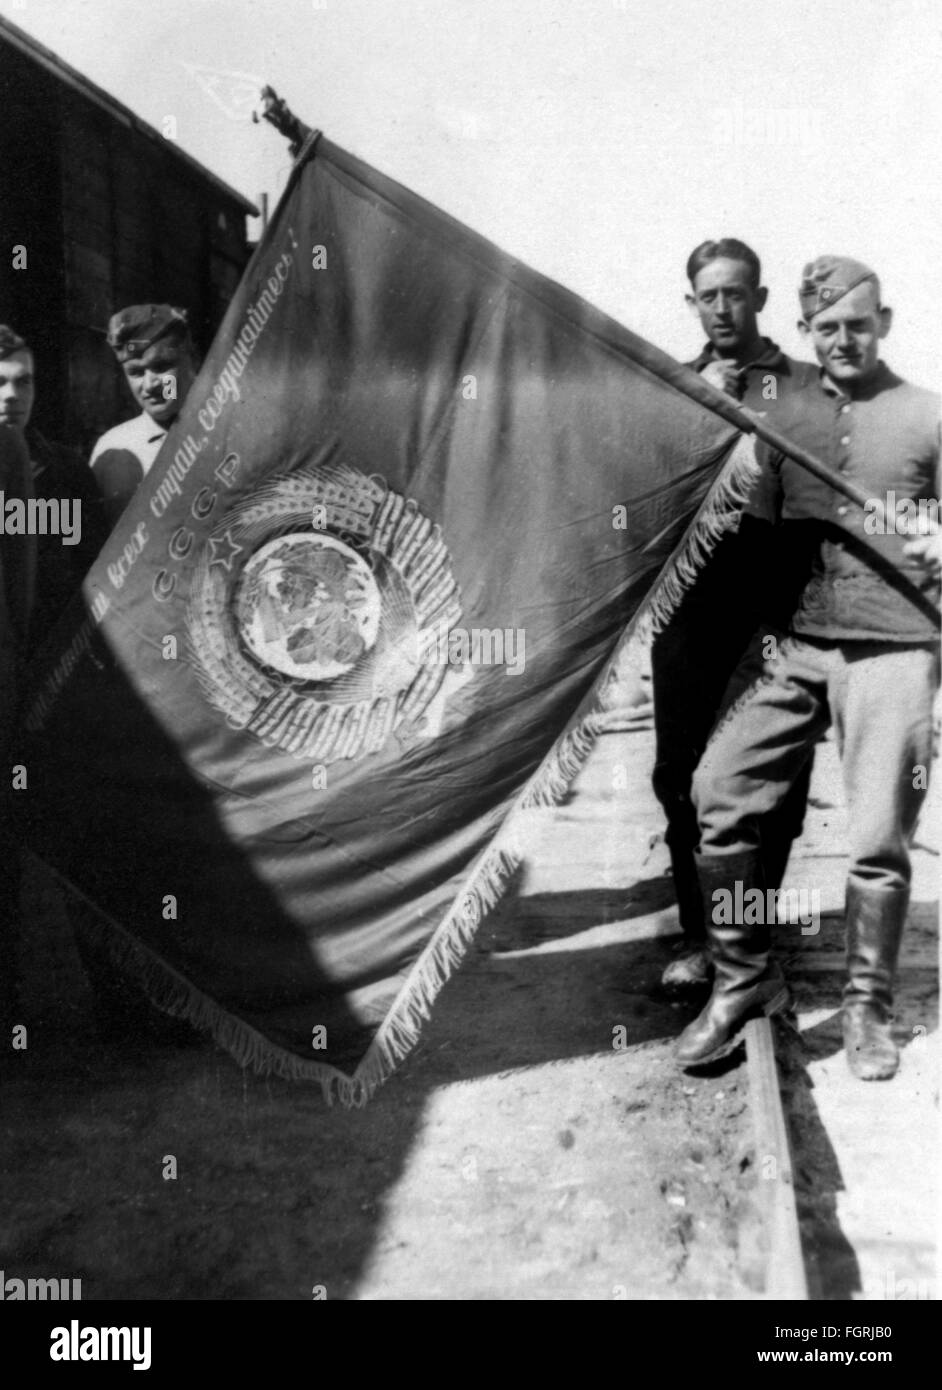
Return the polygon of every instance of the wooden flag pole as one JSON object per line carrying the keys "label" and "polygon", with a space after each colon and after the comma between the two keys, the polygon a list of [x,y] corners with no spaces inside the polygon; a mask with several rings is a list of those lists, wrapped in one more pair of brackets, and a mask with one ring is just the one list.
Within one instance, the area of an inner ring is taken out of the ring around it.
{"label": "wooden flag pole", "polygon": [[[863,509],[873,500],[868,494],[768,423],[765,418],[742,406],[708,383],[692,369],[681,364],[659,349],[631,334],[637,348],[637,360],[685,394],[713,412],[720,415],[744,433],[754,435]],[[261,117],[269,122],[289,141],[292,156],[296,159],[314,130],[299,119],[270,85],[261,90]],[[902,581],[919,599],[920,605],[937,619],[941,618],[938,608],[898,569]],[[259,113],[253,113],[253,120],[258,123]]]}
{"label": "wooden flag pole", "polygon": [[[869,499],[864,492],[771,426],[761,417],[742,407],[690,369],[686,368],[655,349],[654,353],[673,369],[667,375],[674,386],[712,411],[721,415],[741,430],[757,436],[863,508]],[[268,121],[289,141],[292,155],[296,158],[313,129],[300,120],[270,85],[261,90],[261,118]],[[257,123],[260,117],[254,112],[253,118]]]}
{"label": "wooden flag pole", "polygon": [[[765,418],[740,405],[705,381],[691,368],[674,364],[669,377],[673,385],[690,397],[719,414],[744,432],[755,436],[866,511],[875,499],[767,422]],[[939,607],[920,589],[900,567],[894,564],[893,568],[911,600],[936,622],[942,621]]]}
{"label": "wooden flag pole", "polygon": [[737,403],[718,389],[713,387],[691,368],[684,368],[671,374],[671,383],[693,399],[727,419],[741,430],[756,436],[864,509],[872,499],[869,494],[820,461],[817,457],[792,441],[784,434],[770,425],[764,417]]}

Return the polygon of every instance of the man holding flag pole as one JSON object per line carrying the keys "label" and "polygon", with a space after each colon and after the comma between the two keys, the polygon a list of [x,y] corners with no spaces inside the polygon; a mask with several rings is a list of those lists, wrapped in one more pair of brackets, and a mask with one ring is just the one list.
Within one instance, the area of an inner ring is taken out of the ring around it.
{"label": "man holding flag pole", "polygon": [[701,834],[698,868],[704,901],[711,906],[709,931],[716,976],[710,1001],[680,1038],[676,1055],[685,1068],[711,1064],[735,1048],[741,1026],[751,1015],[777,1012],[787,1004],[786,982],[770,956],[770,921],[762,909],[730,914],[728,903],[766,900],[758,831],[759,820],[782,803],[829,723],[833,723],[843,766],[851,850],[846,899],[847,982],[844,990],[843,1033],[849,1068],[862,1081],[894,1076],[900,1059],[891,1029],[894,979],[909,899],[909,844],[926,791],[932,754],[932,706],[938,682],[938,610],[939,534],[909,537],[908,521],[898,525],[892,498],[939,509],[940,399],[901,380],[880,359],[880,345],[892,322],[875,271],[848,256],[822,256],[806,265],[799,293],[803,333],[811,339],[820,365],[820,375],[792,398],[778,423],[789,436],[825,459],[838,476],[865,494],[863,514],[838,491],[796,465],[789,449],[762,446],[762,460],[778,484],[782,519],[781,563],[791,571],[795,597],[787,637],[772,665],[772,676],[750,691],[710,744],[693,781]]}
{"label": "man holding flag pole", "polygon": [[[317,1082],[349,1103],[363,1102],[414,1045],[435,998],[522,856],[511,812],[561,800],[601,729],[595,690],[623,634],[664,622],[718,539],[734,526],[758,468],[743,434],[782,438],[696,374],[296,120],[300,151],[288,185],[162,451],[85,583],[88,616],[36,670],[18,757],[31,765],[27,831],[38,852],[103,911],[101,949],[165,1011],[207,1030],[244,1065]],[[469,634],[517,634],[526,663],[514,672],[469,658]],[[852,498],[860,491],[802,449],[783,443],[786,455]]]}
{"label": "man holding flag pole", "polygon": [[[651,646],[656,745],[653,787],[663,808],[682,937],[660,983],[671,993],[694,995],[708,989],[712,974],[704,912],[694,858],[699,836],[691,794],[692,777],[716,721],[741,684],[760,678],[763,666],[761,644],[774,617],[774,573],[768,563],[774,522],[770,500],[760,478],[746,501],[738,530],[722,537],[706,567]],[[707,344],[690,365],[703,379],[743,406],[773,420],[778,410],[815,371],[811,364],[792,360],[759,331],[758,318],[767,301],[758,255],[735,237],[703,242],[691,253],[686,267],[691,289],[686,301],[707,335]],[[792,843],[801,832],[811,768],[810,762],[781,807],[763,820],[761,834],[765,879],[770,888],[780,887]]]}

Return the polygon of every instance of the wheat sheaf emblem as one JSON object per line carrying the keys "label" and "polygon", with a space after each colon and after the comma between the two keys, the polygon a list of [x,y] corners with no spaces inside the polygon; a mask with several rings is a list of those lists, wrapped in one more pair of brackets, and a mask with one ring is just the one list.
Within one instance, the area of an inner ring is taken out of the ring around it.
{"label": "wheat sheaf emblem", "polygon": [[327,463],[268,478],[255,492],[235,505],[211,532],[196,562],[185,619],[189,655],[204,695],[232,727],[248,731],[266,745],[321,764],[377,753],[401,724],[414,722],[439,691],[445,672],[435,655],[437,641],[461,619],[460,595],[440,528],[377,476],[369,476],[344,463]]}

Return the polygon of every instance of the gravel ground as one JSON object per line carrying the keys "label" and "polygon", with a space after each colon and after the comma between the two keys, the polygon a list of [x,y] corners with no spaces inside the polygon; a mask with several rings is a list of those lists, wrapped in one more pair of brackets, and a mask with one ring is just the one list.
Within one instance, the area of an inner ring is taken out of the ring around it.
{"label": "gravel ground", "polygon": [[[9,1276],[82,1278],[83,1299],[745,1299],[762,1294],[762,1244],[753,1206],[755,1171],[744,1067],[736,1062],[719,1075],[695,1079],[675,1070],[670,1044],[692,1012],[659,996],[656,985],[676,929],[659,816],[649,791],[652,734],[644,729],[606,734],[564,807],[532,817],[530,860],[441,999],[417,1051],[364,1110],[327,1109],[314,1088],[245,1074],[213,1045],[113,1047],[96,1040],[89,999],[54,881],[34,862],[23,885],[29,924],[23,963],[28,1050],[6,1055],[1,1170],[7,1197],[0,1263]],[[804,1233],[818,1297],[854,1298],[865,1287],[860,1253],[848,1239],[841,1163],[821,1116],[822,1079],[810,1075],[817,1058],[831,1056],[836,983],[819,972],[798,1008],[803,1034],[782,1037],[790,1115],[800,1142],[798,1176]],[[821,817],[833,817],[834,793],[820,788],[804,855],[820,849]],[[928,1019],[935,993],[929,987],[919,1015]],[[839,848],[831,857],[835,883],[843,871]],[[906,1221],[895,1225],[897,1243],[908,1240]],[[177,1176],[164,1178],[172,1155]]]}

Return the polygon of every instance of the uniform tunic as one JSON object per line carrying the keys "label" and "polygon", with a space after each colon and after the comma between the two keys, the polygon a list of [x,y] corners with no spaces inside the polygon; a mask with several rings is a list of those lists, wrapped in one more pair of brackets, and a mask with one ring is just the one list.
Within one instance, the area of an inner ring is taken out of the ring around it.
{"label": "uniform tunic", "polygon": [[[693,781],[704,853],[721,854],[757,847],[761,818],[779,805],[810,757],[816,741],[832,723],[843,766],[851,848],[850,878],[863,888],[904,889],[910,881],[909,840],[925,795],[931,758],[932,704],[938,680],[938,622],[929,605],[938,602],[938,583],[902,553],[907,536],[895,533],[869,535],[864,511],[796,465],[764,446],[759,449],[781,503],[779,600],[788,634],[766,680],[756,685],[713,737]],[[890,492],[899,500],[939,499],[940,399],[882,368],[853,398],[821,375],[792,400],[775,425],[881,503]]]}

